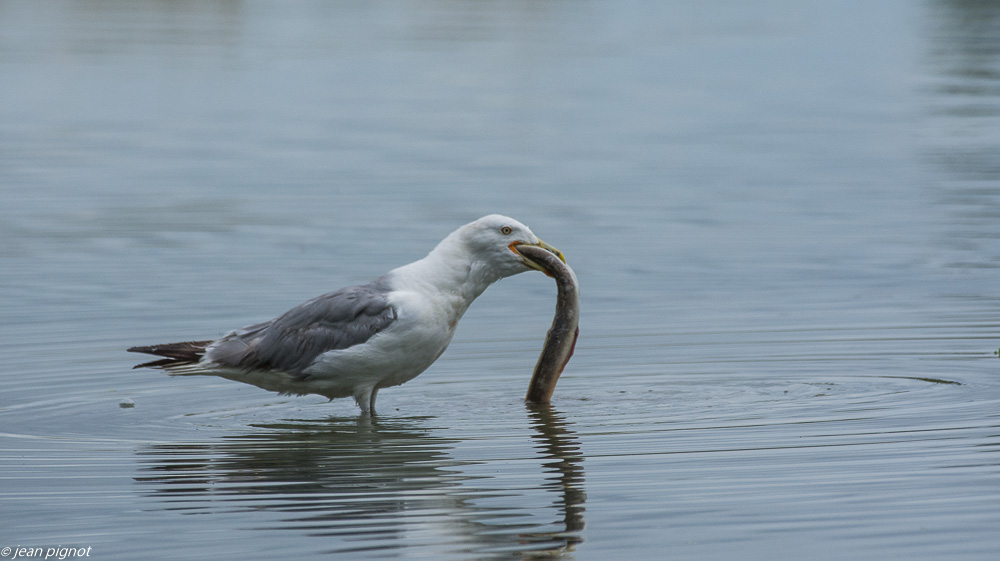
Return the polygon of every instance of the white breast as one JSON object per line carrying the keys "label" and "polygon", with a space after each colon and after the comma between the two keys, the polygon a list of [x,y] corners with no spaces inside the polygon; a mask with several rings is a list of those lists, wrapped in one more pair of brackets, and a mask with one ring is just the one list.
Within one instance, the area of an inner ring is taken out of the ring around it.
{"label": "white breast", "polygon": [[340,394],[355,394],[354,388],[360,386],[382,388],[401,384],[417,376],[432,364],[446,349],[452,338],[457,319],[452,308],[417,292],[402,291],[390,293],[390,301],[398,311],[398,317],[389,328],[377,334],[363,344],[346,349],[330,351],[319,356],[312,366],[302,372],[309,376],[310,386],[327,387],[327,391]]}

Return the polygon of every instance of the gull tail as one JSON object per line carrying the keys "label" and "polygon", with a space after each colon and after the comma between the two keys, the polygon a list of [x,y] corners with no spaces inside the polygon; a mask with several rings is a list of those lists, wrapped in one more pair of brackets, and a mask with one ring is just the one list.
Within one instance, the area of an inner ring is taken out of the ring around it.
{"label": "gull tail", "polygon": [[191,341],[148,346],[138,346],[127,349],[128,352],[142,353],[166,358],[136,365],[134,368],[150,367],[155,368],[164,368],[196,364],[204,355],[206,348],[214,341]]}

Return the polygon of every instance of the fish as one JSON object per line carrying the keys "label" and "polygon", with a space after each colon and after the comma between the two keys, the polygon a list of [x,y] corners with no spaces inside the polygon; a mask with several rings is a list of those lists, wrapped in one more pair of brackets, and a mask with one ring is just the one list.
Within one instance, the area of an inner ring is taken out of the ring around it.
{"label": "fish", "polygon": [[558,380],[573,354],[579,334],[580,304],[580,293],[578,280],[574,271],[556,255],[546,249],[525,246],[517,248],[520,254],[535,264],[557,283],[557,301],[553,320],[531,378],[525,401],[532,404],[549,404]]}

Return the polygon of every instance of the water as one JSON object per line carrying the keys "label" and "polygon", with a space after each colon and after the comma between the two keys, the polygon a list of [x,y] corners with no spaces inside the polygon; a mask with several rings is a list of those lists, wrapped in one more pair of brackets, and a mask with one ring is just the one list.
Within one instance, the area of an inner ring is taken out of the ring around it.
{"label": "water", "polygon": [[[90,547],[92,558],[502,559],[559,556],[570,559],[995,559],[1000,548],[1000,282],[1000,8],[989,2],[801,3],[595,2],[269,3],[217,2],[0,2],[0,450],[0,547]],[[527,409],[521,401],[550,318],[556,288],[543,275],[525,274],[493,286],[468,312],[449,351],[419,379],[379,394],[379,417],[361,420],[350,401],[284,397],[214,378],[170,378],[157,371],[133,371],[127,346],[210,336],[278,314],[296,303],[420,257],[454,227],[491,211],[514,215],[565,252],[580,277],[583,299],[580,342],[549,409]]]}

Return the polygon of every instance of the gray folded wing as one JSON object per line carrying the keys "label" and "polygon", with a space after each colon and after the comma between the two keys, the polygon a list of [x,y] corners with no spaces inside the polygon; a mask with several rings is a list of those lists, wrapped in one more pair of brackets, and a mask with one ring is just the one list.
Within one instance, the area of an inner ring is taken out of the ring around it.
{"label": "gray folded wing", "polygon": [[397,314],[387,300],[388,289],[380,279],[368,284],[346,288],[320,296],[297,306],[274,320],[245,327],[226,335],[209,349],[207,358],[221,365],[254,370],[276,370],[299,374],[313,363],[318,356],[328,351],[348,348],[363,343],[396,321]]}

